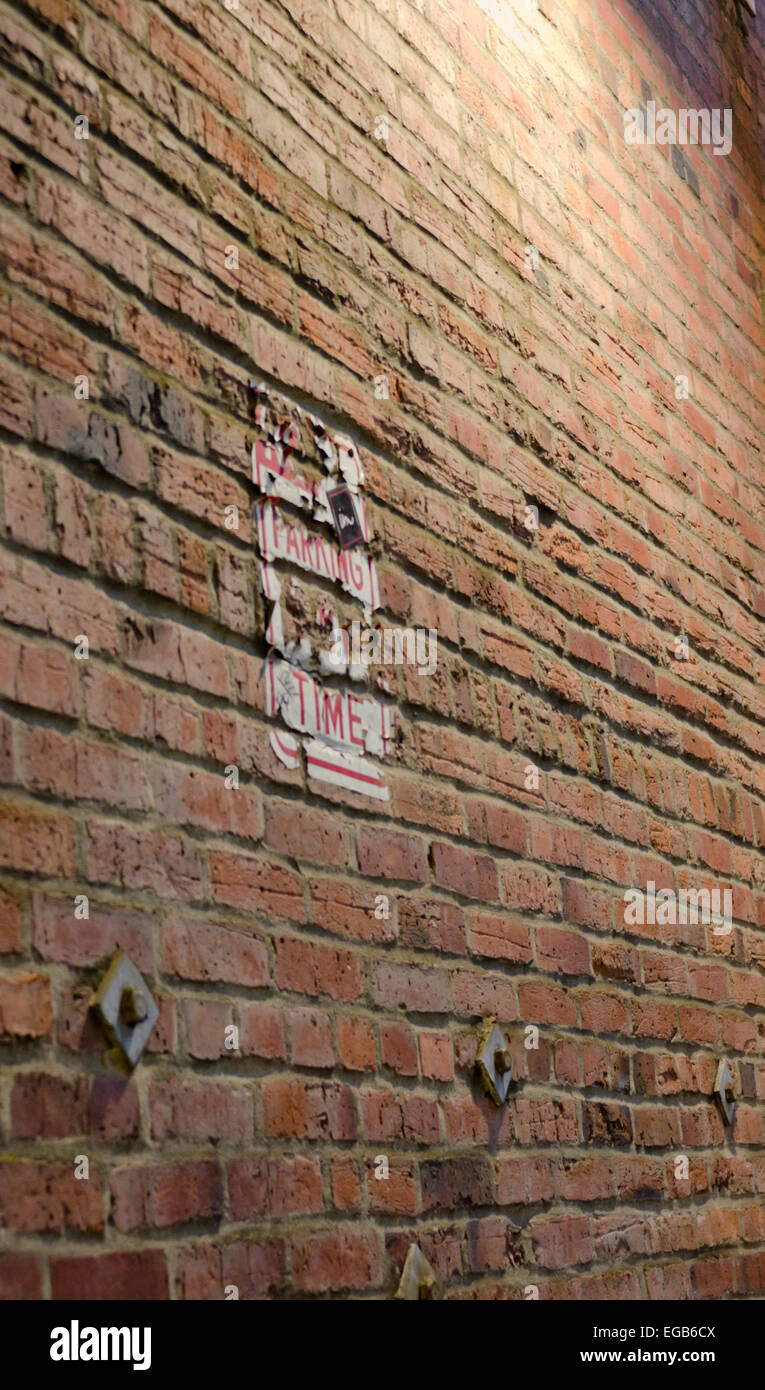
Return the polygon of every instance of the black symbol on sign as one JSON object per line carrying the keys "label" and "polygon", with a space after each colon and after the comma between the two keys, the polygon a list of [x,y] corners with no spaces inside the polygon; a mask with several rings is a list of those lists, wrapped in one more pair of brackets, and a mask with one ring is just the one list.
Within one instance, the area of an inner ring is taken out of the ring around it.
{"label": "black symbol on sign", "polygon": [[363,538],[363,533],[352,493],[347,486],[340,486],[327,493],[327,497],[332,513],[334,523],[338,536],[341,548],[345,549],[357,545]]}

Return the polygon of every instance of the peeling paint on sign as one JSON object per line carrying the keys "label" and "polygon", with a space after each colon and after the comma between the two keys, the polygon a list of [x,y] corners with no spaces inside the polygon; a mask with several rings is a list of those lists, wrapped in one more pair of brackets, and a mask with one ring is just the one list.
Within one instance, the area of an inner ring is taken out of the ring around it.
{"label": "peeling paint on sign", "polygon": [[300,745],[291,733],[279,730],[272,730],[269,737],[270,744],[277,757],[289,770],[296,770],[300,762],[299,753]]}
{"label": "peeling paint on sign", "polygon": [[320,577],[340,584],[343,589],[373,611],[379,606],[379,586],[374,562],[366,553],[355,551],[343,552],[337,545],[319,535],[311,534],[304,528],[285,519],[273,501],[256,507],[256,522],[261,556],[267,561],[279,559],[289,562]]}
{"label": "peeling paint on sign", "polygon": [[262,384],[250,383],[257,394],[254,422],[269,437],[252,443],[252,478],[260,496],[252,514],[260,559],[259,574],[266,605],[264,636],[269,652],[264,668],[267,714],[285,727],[271,731],[270,742],[275,755],[292,771],[300,765],[301,734],[307,776],[375,799],[388,800],[383,771],[372,759],[387,757],[393,746],[395,711],[388,705],[344,687],[324,684],[319,677],[369,681],[368,670],[343,658],[342,619],[318,588],[300,579],[299,573],[339,589],[362,607],[366,623],[380,604],[379,582],[374,561],[364,547],[372,540],[363,496],[364,474],[356,446],[348,436],[330,430],[318,417],[280,398]]}
{"label": "peeling paint on sign", "polygon": [[385,757],[392,735],[390,708],[374,700],[344,688],[324,686],[307,672],[289,661],[277,661],[270,657],[266,664],[266,710],[272,717],[279,713],[288,727],[303,733],[320,736],[336,746],[358,754],[366,752]]}
{"label": "peeling paint on sign", "polygon": [[381,769],[367,759],[338,751],[317,738],[306,743],[306,764],[309,777],[345,788],[378,799],[389,800],[389,791],[384,782]]}

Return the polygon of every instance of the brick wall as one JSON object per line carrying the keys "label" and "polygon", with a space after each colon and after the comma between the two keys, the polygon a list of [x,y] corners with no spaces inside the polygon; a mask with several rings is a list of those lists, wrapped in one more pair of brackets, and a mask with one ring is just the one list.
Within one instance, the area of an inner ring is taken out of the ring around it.
{"label": "brick wall", "polygon": [[[735,0],[283,0],[163,0],[2,0],[0,556],[0,1287],[6,1296],[188,1298],[393,1295],[408,1246],[416,1239],[450,1297],[650,1299],[765,1295],[765,818],[763,355],[762,13],[744,41]],[[395,667],[382,700],[398,720],[381,802],[307,778],[275,757],[262,683],[265,611],[252,530],[253,377],[350,435],[360,450],[385,622],[437,631],[437,671]],[[161,1011],[145,1055],[130,1077],[109,1063],[89,999],[118,946],[145,975]],[[623,110],[646,104],[734,109],[733,151],[625,144]],[[624,892],[647,885],[733,888],[733,929],[625,923]],[[516,1067],[508,1105],[496,1110],[475,1082],[476,1027],[491,1014],[505,1027]],[[733,1127],[725,1129],[712,1097],[718,1059],[728,1058],[738,1095]]]}

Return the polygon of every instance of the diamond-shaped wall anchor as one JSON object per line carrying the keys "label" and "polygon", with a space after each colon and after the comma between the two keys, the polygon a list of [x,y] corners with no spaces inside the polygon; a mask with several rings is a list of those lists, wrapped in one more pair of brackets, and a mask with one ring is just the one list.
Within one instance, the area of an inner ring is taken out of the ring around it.
{"label": "diamond-shaped wall anchor", "polygon": [[507,1041],[493,1017],[483,1020],[479,1030],[476,1065],[487,1093],[497,1106],[501,1106],[506,1100],[512,1079],[513,1063]]}
{"label": "diamond-shaped wall anchor", "polygon": [[735,1109],[734,1081],[729,1064],[726,1059],[721,1059],[718,1065],[715,1082],[714,1097],[719,1109],[725,1125],[732,1125]]}
{"label": "diamond-shaped wall anchor", "polygon": [[99,1018],[109,1038],[120,1050],[132,1069],[140,1058],[159,1015],[159,1009],[142,976],[125,953],[120,951],[114,957],[91,1001],[91,1007]]}
{"label": "diamond-shaped wall anchor", "polygon": [[399,1285],[394,1297],[399,1300],[412,1301],[438,1299],[438,1287],[434,1271],[417,1244],[412,1244],[409,1248],[403,1268]]}

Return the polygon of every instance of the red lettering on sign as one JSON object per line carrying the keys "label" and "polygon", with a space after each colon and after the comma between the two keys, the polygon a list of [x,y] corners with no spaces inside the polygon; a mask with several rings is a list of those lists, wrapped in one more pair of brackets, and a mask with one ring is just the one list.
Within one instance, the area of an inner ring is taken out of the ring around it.
{"label": "red lettering on sign", "polygon": [[294,552],[295,558],[298,564],[300,563],[300,551],[298,543],[298,535],[295,527],[288,525],[287,531],[286,554]]}
{"label": "red lettering on sign", "polygon": [[363,749],[365,746],[363,737],[359,738],[355,737],[353,729],[355,723],[362,727],[362,721],[360,716],[354,713],[352,706],[359,703],[358,698],[349,692],[347,696],[348,708],[349,732],[349,740]]}
{"label": "red lettering on sign", "polygon": [[320,732],[322,715],[321,706],[321,688],[317,682],[313,682],[313,687],[315,710],[315,729]]}
{"label": "red lettering on sign", "polygon": [[264,441],[256,441],[255,449],[256,459],[256,464],[259,469],[270,469],[278,471],[279,467],[279,459],[276,450],[272,444]]}
{"label": "red lettering on sign", "polygon": [[349,551],[347,554],[348,564],[351,571],[351,580],[360,594],[363,590],[364,574],[363,567],[361,561],[357,552]]}
{"label": "red lettering on sign", "polygon": [[306,681],[309,685],[313,685],[311,678],[297,668],[293,666],[292,673],[299,683],[300,697],[300,727],[308,727],[306,723],[304,694],[303,691],[303,686]]}
{"label": "red lettering on sign", "polygon": [[[343,711],[343,692],[338,692],[332,695],[325,690],[324,695],[324,731],[327,736],[333,736],[343,741],[345,741]],[[332,707],[334,701],[334,711]]]}
{"label": "red lettering on sign", "polygon": [[331,560],[327,560],[325,544],[321,538],[315,537],[315,546],[317,561],[317,571],[323,564],[324,569],[324,573],[333,579],[334,575]]}
{"label": "red lettering on sign", "polygon": [[311,551],[311,547],[314,539],[306,532],[302,530],[301,534],[302,554],[303,563],[307,565],[309,569],[313,570],[315,563]]}

